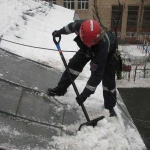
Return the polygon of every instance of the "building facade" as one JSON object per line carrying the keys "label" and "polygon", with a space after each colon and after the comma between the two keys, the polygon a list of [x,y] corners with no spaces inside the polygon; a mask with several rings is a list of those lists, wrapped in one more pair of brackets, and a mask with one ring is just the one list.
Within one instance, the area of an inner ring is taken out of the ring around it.
{"label": "building facade", "polygon": [[[119,8],[119,5],[118,0],[53,0],[53,3],[76,11],[80,19],[91,19],[95,18],[94,8],[94,2],[96,2],[97,11],[100,17],[101,23],[105,26],[110,30],[114,32],[114,23],[116,24],[118,22],[118,26],[117,30],[120,43],[135,43],[137,38],[137,35],[141,34],[143,36],[148,40],[150,39],[150,0],[120,0],[120,2],[121,6]],[[117,18],[121,18],[120,19],[119,23]]]}

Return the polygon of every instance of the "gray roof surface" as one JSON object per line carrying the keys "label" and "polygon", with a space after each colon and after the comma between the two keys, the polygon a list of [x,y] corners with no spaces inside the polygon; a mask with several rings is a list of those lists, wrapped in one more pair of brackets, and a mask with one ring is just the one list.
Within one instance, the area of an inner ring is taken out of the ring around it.
{"label": "gray roof surface", "polygon": [[[63,134],[62,125],[70,125],[80,120],[76,109],[67,110],[67,105],[55,100],[53,97],[48,99],[44,99],[41,94],[46,91],[47,88],[52,88],[56,86],[60,78],[61,73],[51,68],[46,67],[35,63],[26,59],[10,54],[4,52],[0,50],[0,128],[7,127],[6,131],[0,133],[0,145],[5,145],[3,146],[9,147],[9,145],[13,145],[15,149],[16,148],[23,149],[28,147],[32,148],[37,147],[47,148],[47,146],[53,147],[48,143],[52,141],[52,136],[57,136]],[[28,88],[34,89],[31,92]],[[15,115],[13,118],[10,114]],[[36,92],[36,90],[42,92]],[[9,132],[9,128],[11,129]],[[11,131],[15,133],[11,133]]]}

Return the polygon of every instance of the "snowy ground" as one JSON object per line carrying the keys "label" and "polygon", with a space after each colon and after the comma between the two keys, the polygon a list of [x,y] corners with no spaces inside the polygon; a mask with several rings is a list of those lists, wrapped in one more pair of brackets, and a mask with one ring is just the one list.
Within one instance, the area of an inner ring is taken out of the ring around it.
{"label": "snowy ground", "polygon": [[[135,45],[120,45],[119,48],[120,51],[123,59],[128,60],[130,59],[132,61],[122,61],[127,65],[131,65],[130,80],[128,77],[129,73],[127,72],[123,72],[122,75],[124,79],[116,81],[118,89],[120,87],[124,88],[137,87],[150,87],[150,69],[150,63],[146,60],[149,59],[150,60],[149,56],[142,50],[142,47]],[[144,74],[142,70],[139,69],[144,69],[145,64],[145,60],[147,62],[146,69],[149,69],[146,74],[146,78],[142,78],[144,77]],[[134,78],[136,65],[134,64],[138,64],[137,70],[136,73],[136,77],[134,81]]]}
{"label": "snowy ground", "polygon": [[[33,0],[4,0],[0,0],[0,36],[3,35],[3,39],[38,47],[42,47],[52,49],[56,49],[51,36],[52,31],[59,29],[73,21],[74,10],[72,11],[56,5],[50,9],[45,2],[36,2]],[[121,118],[121,113],[117,106],[115,107],[118,117],[116,118],[108,118],[109,113],[104,109],[103,103],[102,88],[100,84],[97,89],[95,94],[90,97],[85,103],[86,107],[90,110],[90,116],[95,114],[95,112],[99,112],[105,115],[107,117],[99,122],[97,127],[93,129],[92,127],[86,127],[75,135],[71,136],[66,135],[59,137],[54,137],[54,142],[53,143],[58,150],[84,150],[82,149],[91,150],[144,150],[145,146],[138,132],[133,128],[124,126],[124,121],[122,117]],[[48,50],[36,49],[30,47],[26,47],[12,43],[2,40],[0,44],[0,47],[27,58],[44,63],[53,67],[60,71],[64,71],[64,67],[59,55],[57,52]],[[73,41],[75,34],[72,34],[67,36],[62,36],[61,45],[62,50],[72,50],[76,51],[79,49]],[[90,74],[88,63],[82,73],[76,82],[78,88],[81,93]],[[58,98],[65,103],[68,103],[72,107],[77,105],[74,100],[75,96],[73,89],[70,86],[68,93],[63,97]],[[138,86],[143,84],[143,86],[149,86],[150,80],[146,78],[146,81],[140,80],[136,83],[124,81],[117,81],[117,87],[121,86],[125,87],[134,85]],[[74,53],[64,53],[67,63]],[[0,126],[0,132],[8,132],[8,129],[3,126]],[[140,51],[136,50],[134,54],[140,53],[140,57],[141,55]],[[132,48],[128,46],[125,46],[126,51],[129,47],[130,48],[129,52]]]}

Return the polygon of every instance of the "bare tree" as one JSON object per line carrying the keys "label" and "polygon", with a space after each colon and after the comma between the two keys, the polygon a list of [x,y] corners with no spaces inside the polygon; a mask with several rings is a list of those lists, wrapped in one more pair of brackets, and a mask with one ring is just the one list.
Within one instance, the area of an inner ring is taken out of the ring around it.
{"label": "bare tree", "polygon": [[98,21],[103,29],[106,30],[108,30],[108,28],[102,24],[102,22],[100,16],[100,11],[98,5],[97,0],[94,0],[92,4],[93,6],[92,13],[93,11],[93,19]]}
{"label": "bare tree", "polygon": [[139,18],[138,22],[137,31],[137,35],[139,35],[142,29],[142,23],[143,19],[142,21],[143,15],[144,1],[145,0],[141,0],[140,3],[139,16],[138,20]]}

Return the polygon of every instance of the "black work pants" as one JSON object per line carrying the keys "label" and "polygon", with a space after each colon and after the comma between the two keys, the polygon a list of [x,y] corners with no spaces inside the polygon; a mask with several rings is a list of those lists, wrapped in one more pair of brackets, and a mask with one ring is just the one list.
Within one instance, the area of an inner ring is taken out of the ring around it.
{"label": "black work pants", "polygon": [[[102,82],[103,86],[103,93],[104,101],[104,105],[106,109],[110,109],[116,105],[116,92],[115,87],[116,89],[115,78],[116,62],[112,57],[108,58],[107,62],[103,76]],[[79,50],[73,57],[69,62],[68,64],[69,70],[70,70],[72,79],[74,80],[78,77],[79,73],[81,73],[85,65],[90,61],[90,57],[87,57],[85,53],[81,50]],[[71,84],[71,81],[69,76],[67,70],[65,70],[58,84],[59,87],[63,89],[67,89]]]}
{"label": "black work pants", "polygon": [[116,84],[115,80],[116,66],[116,62],[115,57],[114,59],[111,55],[111,57],[108,57],[107,62],[105,67],[105,71],[104,72],[102,81],[103,89],[104,105],[106,109],[110,109],[114,107],[116,104]]}
{"label": "black work pants", "polygon": [[[81,50],[79,50],[70,60],[68,64],[68,68],[69,68],[72,80],[75,80],[82,71],[84,67],[90,59],[90,58],[85,56],[87,55]],[[67,70],[65,70],[58,84],[58,85],[60,88],[64,88],[66,89],[71,85],[71,81],[69,76]]]}

